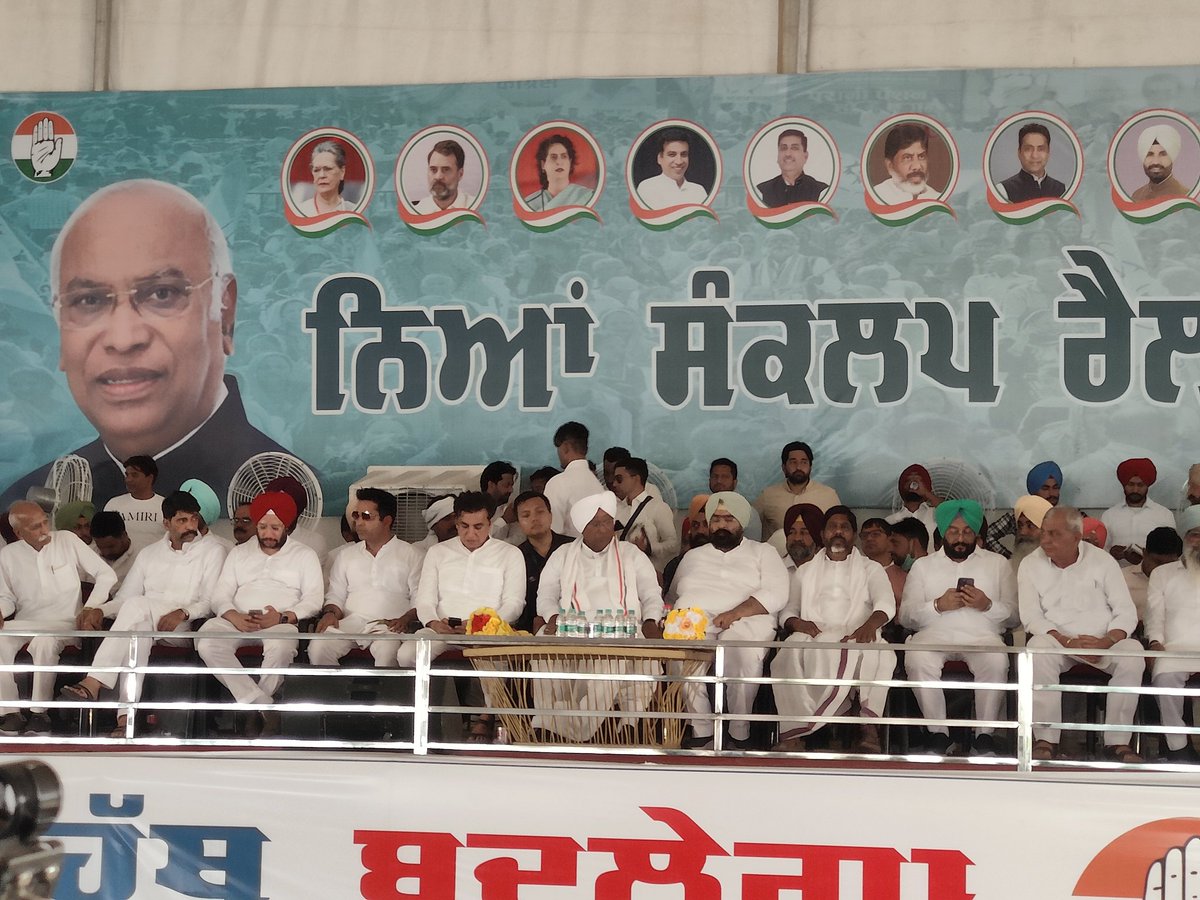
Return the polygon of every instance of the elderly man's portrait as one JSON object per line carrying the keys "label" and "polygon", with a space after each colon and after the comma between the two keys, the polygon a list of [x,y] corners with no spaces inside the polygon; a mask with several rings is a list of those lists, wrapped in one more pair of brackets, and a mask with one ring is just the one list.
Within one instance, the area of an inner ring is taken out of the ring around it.
{"label": "elderly man's portrait", "polygon": [[347,142],[333,136],[319,136],[305,143],[292,158],[288,174],[288,191],[296,212],[302,217],[311,218],[334,212],[354,212],[363,209],[366,199],[366,167],[359,151]]}
{"label": "elderly man's portrait", "polygon": [[926,122],[911,120],[902,120],[885,128],[881,136],[865,151],[863,165],[864,177],[878,201],[885,205],[898,205],[917,200],[943,200],[951,184],[954,165],[948,137]]}
{"label": "elderly man's portrait", "polygon": [[[236,379],[225,372],[226,358],[233,354],[238,286],[225,236],[211,213],[193,196],[177,186],[141,178],[112,184],[93,193],[69,216],[55,240],[50,255],[50,301],[59,332],[59,364],[76,405],[98,433],[95,440],[79,448],[45,447],[47,459],[72,451],[90,462],[94,483],[93,501],[98,505],[126,491],[122,461],[137,454],[154,457],[159,469],[158,483],[167,494],[188,478],[198,478],[223,495],[236,468],[252,454],[284,448],[248,423]],[[23,498],[30,486],[44,484],[49,464],[10,484],[0,504]]]}
{"label": "elderly man's portrait", "polygon": [[1177,119],[1165,114],[1145,117],[1117,136],[1113,164],[1113,176],[1119,189],[1135,203],[1195,195],[1200,179],[1200,145],[1194,127],[1181,116]]}
{"label": "elderly man's portrait", "polygon": [[[1075,180],[1079,162],[1072,142],[1059,126],[1042,120],[1026,120],[1009,126],[1001,132],[987,161],[988,174],[996,193],[1004,202],[1015,204],[1046,198],[1062,198]],[[1014,155],[1017,169],[1013,172]]]}
{"label": "elderly man's portrait", "polygon": [[829,199],[832,185],[838,181],[839,163],[831,139],[811,125],[802,124],[800,120],[788,120],[763,127],[751,141],[747,161],[747,186],[754,200],[767,208],[780,208],[799,203],[824,202]]}
{"label": "elderly man's portrait", "polygon": [[637,200],[647,209],[663,209],[688,204],[704,205],[716,194],[718,165],[716,147],[709,137],[696,129],[673,125],[650,132],[631,152],[631,175]]}
{"label": "elderly man's portrait", "polygon": [[428,215],[455,209],[476,209],[480,205],[488,171],[484,152],[481,146],[463,132],[434,128],[421,132],[408,142],[397,164],[397,180],[402,202],[417,215]]}
{"label": "elderly man's portrait", "polygon": [[570,206],[589,206],[594,204],[600,176],[600,162],[591,144],[583,134],[565,127],[556,127],[526,136],[514,162],[514,192],[524,207],[536,213]]}

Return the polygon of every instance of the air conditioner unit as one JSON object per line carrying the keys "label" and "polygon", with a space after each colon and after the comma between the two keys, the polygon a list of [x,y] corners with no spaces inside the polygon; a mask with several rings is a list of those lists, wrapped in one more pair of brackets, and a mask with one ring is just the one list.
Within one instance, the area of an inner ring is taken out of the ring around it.
{"label": "air conditioner unit", "polygon": [[432,498],[448,494],[456,495],[466,491],[477,491],[484,466],[369,466],[365,476],[351,485],[348,500],[352,500],[357,489],[369,487],[386,490],[397,498],[397,514],[393,524],[393,531],[400,539],[412,542],[422,540],[428,533],[422,514]]}

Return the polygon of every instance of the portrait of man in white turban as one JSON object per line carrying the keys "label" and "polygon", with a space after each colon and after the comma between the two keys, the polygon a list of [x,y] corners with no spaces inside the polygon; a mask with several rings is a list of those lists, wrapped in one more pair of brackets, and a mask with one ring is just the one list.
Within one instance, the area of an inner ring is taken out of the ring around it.
{"label": "portrait of man in white turban", "polygon": [[1158,123],[1147,127],[1138,138],[1137,148],[1143,169],[1148,181],[1132,193],[1132,200],[1136,202],[1188,195],[1191,191],[1174,175],[1174,167],[1181,149],[1181,134],[1175,127],[1164,123]]}

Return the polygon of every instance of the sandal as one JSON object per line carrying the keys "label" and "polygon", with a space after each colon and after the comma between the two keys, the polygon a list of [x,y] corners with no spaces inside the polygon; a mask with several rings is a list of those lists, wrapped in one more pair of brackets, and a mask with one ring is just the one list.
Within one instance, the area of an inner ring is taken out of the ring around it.
{"label": "sandal", "polygon": [[1049,761],[1054,759],[1056,754],[1057,746],[1051,742],[1040,738],[1033,743],[1031,758],[1034,760],[1043,761]]}
{"label": "sandal", "polygon": [[64,685],[59,692],[60,697],[65,700],[86,703],[95,702],[98,698],[98,693],[94,693],[84,686],[82,682]]}
{"label": "sandal", "polygon": [[1128,745],[1128,744],[1122,745],[1105,746],[1104,751],[1104,755],[1106,759],[1124,764],[1135,764],[1144,762],[1143,758]]}
{"label": "sandal", "polygon": [[113,739],[124,739],[126,736],[126,724],[127,720],[124,718],[119,718],[117,721],[116,727],[110,732],[109,737]]}
{"label": "sandal", "polygon": [[494,734],[495,718],[492,714],[480,714],[471,716],[467,741],[471,743],[491,744]]}

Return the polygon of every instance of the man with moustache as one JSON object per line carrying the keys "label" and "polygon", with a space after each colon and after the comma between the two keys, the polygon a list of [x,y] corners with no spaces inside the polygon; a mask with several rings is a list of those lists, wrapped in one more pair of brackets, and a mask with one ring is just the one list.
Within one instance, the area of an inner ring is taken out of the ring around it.
{"label": "man with moustache", "polygon": [[[713,460],[710,464],[709,473],[709,494],[724,491],[738,491],[738,466],[736,462],[726,457],[721,457]],[[762,540],[762,525],[759,516],[753,516],[746,529],[745,536],[751,540],[758,541]]]}
{"label": "man with moustache", "polygon": [[[1185,547],[1181,559],[1158,567],[1150,574],[1145,623],[1149,649],[1157,651],[1200,651],[1200,505],[1193,505],[1182,511],[1180,519]],[[1153,686],[1165,689],[1182,689],[1200,667],[1196,658],[1152,658]],[[1176,762],[1200,762],[1200,757],[1193,748],[1190,736],[1170,732],[1165,737],[1167,759]],[[1159,695],[1157,699],[1163,727],[1184,727],[1183,709],[1187,697]]]}
{"label": "man with moustache", "polygon": [[685,204],[702,204],[707,200],[708,190],[700,184],[686,180],[685,176],[689,166],[691,137],[686,131],[679,129],[665,129],[656,136],[658,148],[657,162],[661,170],[660,174],[643,180],[636,185],[636,192],[648,209],[662,209]]}
{"label": "man with moustache", "polygon": [[[251,503],[251,514],[258,538],[237,546],[228,554],[212,594],[211,604],[214,617],[203,623],[196,640],[197,653],[209,668],[242,670],[236,651],[239,647],[261,644],[264,669],[288,668],[294,660],[299,646],[297,623],[316,614],[322,605],[324,585],[320,561],[314,549],[288,537],[288,528],[295,523],[298,513],[294,499],[282,491],[260,493]],[[214,674],[238,703],[271,705],[282,682],[281,674],[262,674],[256,682],[249,674],[242,672]],[[278,711],[270,709],[256,711],[247,719],[246,734],[250,737],[271,737],[279,734],[280,718]],[[241,634],[236,640],[215,636],[227,634]]]}
{"label": "man with moustache", "polygon": [[1177,129],[1165,123],[1158,123],[1147,128],[1138,136],[1137,151],[1147,178],[1147,183],[1135,190],[1131,196],[1134,202],[1151,201],[1166,198],[1188,196],[1189,190],[1172,172],[1181,147],[1181,136]]}
{"label": "man with moustache", "polygon": [[819,201],[829,185],[814,178],[803,171],[808,159],[806,135],[799,128],[789,128],[780,133],[777,143],[777,158],[780,174],[756,186],[765,206],[776,208],[803,202]]}
{"label": "man with moustache", "polygon": [[237,505],[231,517],[235,544],[240,545],[245,543],[256,535],[250,513],[251,505],[248,501]]}
{"label": "man with moustache", "polygon": [[113,570],[117,577],[118,588],[132,566],[136,555],[120,514],[112,512],[100,512],[93,516],[91,528],[95,550]]}
{"label": "man with moustache", "polygon": [[[6,621],[0,622],[0,665],[12,666],[19,651],[25,644],[35,666],[55,666],[64,648],[77,640],[59,635],[59,631],[92,630],[96,627],[85,623],[82,606],[81,576],[88,576],[94,585],[87,604],[90,609],[106,602],[118,579],[106,562],[70,531],[51,531],[46,513],[35,503],[19,500],[10,506],[8,516],[18,540],[0,549],[0,614]],[[51,723],[45,707],[30,707],[28,721],[23,711],[2,705],[4,701],[18,698],[13,672],[0,671],[0,734],[49,734]],[[55,676],[54,671],[33,672],[31,698],[34,702],[52,699]],[[2,636],[5,630],[29,630],[42,632],[33,637]]]}
{"label": "man with moustache", "polygon": [[896,564],[891,549],[892,526],[883,518],[870,518],[863,522],[859,530],[859,541],[863,554],[883,567],[891,585],[896,602],[896,608],[898,612],[907,576],[907,573]]}
{"label": "man with moustache", "polygon": [[902,504],[900,510],[886,517],[887,524],[892,525],[906,518],[916,517],[924,524],[931,534],[935,528],[934,508],[943,500],[933,492],[931,475],[924,466],[914,463],[906,468],[901,474],[898,480],[898,491]]}
{"label": "man with moustache", "polygon": [[903,122],[890,129],[885,139],[884,150],[884,159],[889,178],[872,186],[873,190],[881,202],[888,205],[898,205],[916,200],[937,199],[940,194],[928,184],[928,156],[929,134],[925,126],[911,122]]}
{"label": "man with moustache", "polygon": [[1018,130],[1018,158],[1021,168],[1017,173],[1004,180],[997,186],[1000,197],[1010,203],[1015,204],[1037,199],[1062,197],[1067,187],[1060,181],[1047,174],[1046,169],[1051,150],[1051,137],[1048,128],[1044,124],[1029,121]]}
{"label": "man with moustache", "polygon": [[907,573],[915,561],[927,555],[930,541],[930,533],[919,519],[912,517],[902,520],[893,525],[889,541],[890,548],[898,568]]}
{"label": "man with moustache", "polygon": [[541,189],[523,198],[525,205],[535,211],[544,211],[572,205],[585,205],[591,198],[594,191],[586,186],[575,183],[571,180],[575,173],[578,154],[570,137],[560,133],[555,133],[541,140],[536,151],[536,159]]}
{"label": "man with moustache", "polygon": [[612,492],[618,497],[617,514],[620,525],[618,536],[621,541],[633,543],[649,556],[656,570],[661,572],[678,551],[680,544],[676,529],[674,512],[661,498],[650,493],[647,486],[649,469],[645,459],[631,456],[617,463],[614,469]]}
{"label": "man with moustache", "polygon": [[1015,576],[1023,560],[1040,546],[1041,526],[1045,516],[1053,507],[1046,498],[1036,495],[1024,495],[1015,502],[1013,512],[1016,523],[1016,536],[1013,550],[1009,561],[1011,569]]}
{"label": "man with moustache", "polygon": [[[77,406],[98,432],[97,439],[71,452],[87,460],[93,472],[93,500],[99,506],[127,490],[121,461],[140,454],[151,456],[159,469],[157,483],[173,490],[188,477],[199,478],[224,495],[235,471],[250,455],[285,449],[248,423],[235,377],[225,374],[225,358],[233,353],[238,287],[226,239],[214,217],[199,201],[177,186],[145,178],[111,184],[93,193],[68,217],[50,253],[50,282],[53,310],[60,334],[59,363]],[[45,484],[49,463],[12,484],[0,499],[0,505],[24,497],[29,486]]]}
{"label": "man with moustache", "polygon": [[[1061,674],[1081,661],[1110,675],[1111,687],[1139,687],[1144,670],[1140,644],[1128,637],[1136,625],[1136,613],[1118,564],[1106,552],[1083,541],[1083,517],[1076,508],[1058,506],[1046,513],[1041,524],[1040,548],[1027,557],[1018,570],[1018,600],[1021,619],[1030,636],[1026,646],[1032,649],[1068,649],[1073,654],[1037,654],[1033,656],[1033,679],[1036,684],[1056,684]],[[1138,698],[1132,694],[1111,694],[1106,699],[1106,725],[1131,725]],[[1052,691],[1033,692],[1033,718],[1040,722],[1061,722],[1062,693]],[[1130,732],[1106,731],[1103,738],[1106,755],[1125,764],[1142,761],[1129,745]],[[1034,728],[1033,759],[1050,760],[1056,756],[1061,729],[1052,725]],[[1087,652],[1094,649],[1110,649],[1130,655],[1093,656]]]}
{"label": "man with moustache", "polygon": [[[1026,485],[1027,495],[1037,496],[1045,500],[1049,506],[1057,506],[1060,501],[1063,482],[1063,472],[1056,462],[1048,460],[1038,463],[1029,470],[1026,477]],[[1011,534],[1018,534],[1018,520],[1015,509],[1011,512],[1007,512],[997,518],[988,530],[985,540],[986,548],[1006,556],[1012,555],[1001,539]]]}
{"label": "man with moustache", "polygon": [[1174,527],[1175,521],[1172,512],[1148,497],[1148,491],[1157,479],[1157,469],[1149,458],[1130,458],[1117,466],[1117,478],[1123,489],[1124,503],[1113,506],[1103,512],[1100,518],[1107,532],[1105,547],[1121,565],[1135,565],[1141,562],[1144,547],[1148,533],[1156,527]]}
{"label": "man with moustache", "polygon": [[[822,679],[887,680],[895,670],[895,655],[891,650],[865,651],[855,645],[880,643],[880,630],[893,616],[896,604],[884,569],[853,547],[857,521],[851,509],[839,505],[826,511],[822,536],[823,547],[810,562],[797,569],[792,579],[797,585],[787,606],[780,612],[779,621],[788,636],[771,666],[771,677],[782,679],[816,678]],[[773,749],[780,752],[799,752],[806,749],[806,739],[825,723],[799,721],[800,717],[840,715],[849,707],[852,693],[858,692],[861,716],[868,720],[882,715],[888,691],[887,687],[849,685],[804,685],[779,683],[774,686],[775,701],[781,717],[779,741]],[[854,752],[879,753],[881,748],[878,726],[864,720]],[[812,641],[843,643],[845,647],[825,649],[805,648]]]}
{"label": "man with moustache", "polygon": [[[139,552],[120,589],[109,602],[84,610],[82,615],[93,617],[96,627],[106,617],[115,618],[113,630],[117,632],[190,631],[190,621],[200,619],[209,614],[211,596],[226,556],[226,547],[214,541],[200,542],[200,504],[190,492],[178,491],[165,497],[160,507],[165,535]],[[102,688],[113,689],[120,673],[101,670],[128,664],[131,643],[127,637],[107,637],[95,653],[92,672],[76,683],[67,685],[60,692],[63,699],[90,702],[97,699]],[[159,641],[146,638],[137,642],[137,666],[145,666],[149,660],[152,644]],[[122,696],[140,698],[144,675],[132,676],[132,688]],[[114,737],[126,736],[126,716],[119,713]],[[191,638],[166,638],[161,641],[174,646],[188,646]]]}
{"label": "man with moustache", "polygon": [[470,209],[474,204],[476,197],[459,188],[464,172],[465,154],[461,145],[453,139],[446,139],[436,143],[427,155],[427,168],[426,173],[430,194],[414,203],[414,209],[421,214],[429,214],[452,208]]}
{"label": "man with moustache", "polygon": [[[964,662],[979,683],[1001,683],[1007,680],[1008,660],[1004,652],[952,652],[920,649],[921,645],[936,644],[966,647],[1004,647],[1003,634],[1016,618],[1016,580],[1008,561],[1001,555],[978,547],[977,538],[985,516],[982,509],[974,499],[946,500],[936,508],[937,526],[944,538],[940,550],[915,562],[907,576],[899,616],[900,623],[915,632],[909,639],[904,663],[909,679],[917,682],[940,681],[945,663],[953,659]],[[927,719],[946,719],[946,703],[941,688],[913,687],[922,715]],[[997,690],[975,690],[975,712],[979,720],[998,721],[1005,694]],[[945,755],[950,745],[948,726],[930,723],[926,749],[935,755]],[[975,730],[973,750],[976,755],[994,756],[993,726],[981,726]]]}
{"label": "man with moustache", "polygon": [[[788,573],[777,552],[767,545],[745,539],[743,531],[753,512],[745,498],[735,492],[718,492],[710,496],[704,507],[711,541],[687,552],[680,564],[669,592],[675,608],[700,608],[709,617],[707,635],[721,641],[768,641],[774,635],[774,617],[787,602]],[[761,677],[767,647],[732,647],[725,649],[725,675],[737,677]],[[734,716],[750,714],[757,691],[756,684],[732,683],[725,686],[729,712]],[[709,720],[692,720],[692,735],[685,747],[711,748],[715,724]],[[705,714],[712,711],[704,685],[687,685],[686,698],[690,712]],[[730,743],[737,749],[749,748],[749,721],[734,718],[729,724]]]}
{"label": "man with moustache", "polygon": [[704,508],[710,494],[696,494],[692,499],[682,524],[681,541],[682,548],[679,554],[667,563],[663,571],[662,581],[664,593],[669,592],[679,565],[684,557],[690,550],[708,543],[710,539],[707,520],[704,513]]}
{"label": "man with moustache", "polygon": [[788,508],[799,503],[810,503],[824,511],[841,503],[837,492],[831,487],[811,479],[814,458],[812,448],[806,442],[792,441],[785,445],[781,452],[781,467],[784,481],[766,487],[752,504],[762,518],[762,534],[768,539],[783,527],[783,517]]}
{"label": "man with moustache", "polygon": [[[822,547],[821,534],[825,521],[824,513],[817,507],[811,504],[804,503],[788,508],[784,518],[784,527],[787,555],[784,560],[789,574],[811,560]],[[795,579],[791,579],[792,586],[796,584]]]}

